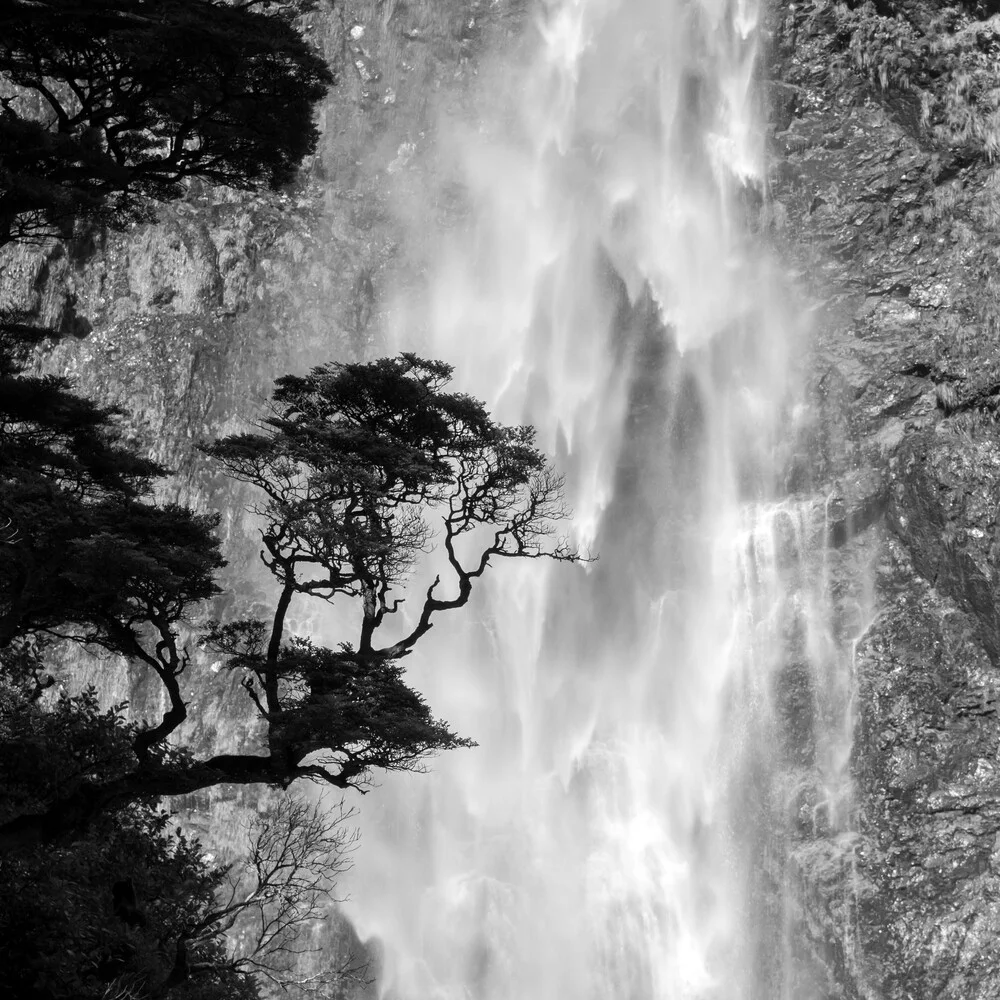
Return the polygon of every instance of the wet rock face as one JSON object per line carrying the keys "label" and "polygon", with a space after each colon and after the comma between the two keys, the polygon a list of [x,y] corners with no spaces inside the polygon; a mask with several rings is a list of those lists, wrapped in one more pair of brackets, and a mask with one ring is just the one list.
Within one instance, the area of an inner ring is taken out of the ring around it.
{"label": "wet rock face", "polygon": [[1000,727],[996,671],[979,638],[979,622],[921,578],[900,541],[884,529],[857,540],[867,549],[878,543],[881,555],[875,574],[881,609],[856,649],[856,713],[852,768],[854,783],[853,822],[824,830],[811,810],[797,829],[787,873],[796,889],[791,917],[798,928],[796,982],[814,984],[803,996],[897,1000],[927,997],[995,997],[1000,991],[1000,899],[997,845],[1000,831]]}
{"label": "wet rock face", "polygon": [[979,641],[980,624],[919,577],[899,542],[889,539],[880,572],[884,587],[898,590],[868,634],[861,649],[855,767],[862,839],[857,846],[855,863],[870,889],[856,901],[858,979],[879,997],[992,997],[1000,993],[1000,896],[997,839],[1000,828],[1000,727],[996,670]]}
{"label": "wet rock face", "polygon": [[1000,525],[996,522],[1000,497],[1000,443],[993,434],[971,433],[961,427],[943,425],[935,432],[910,436],[896,458],[890,513],[891,523],[897,537],[908,547],[919,575],[973,613],[978,638],[995,664],[1000,656],[1000,594],[996,571]]}
{"label": "wet rock face", "polygon": [[823,493],[851,475],[880,482],[878,513],[858,542],[881,554],[874,580],[876,618],[855,650],[854,820],[838,834],[802,830],[792,850],[792,872],[799,886],[797,917],[818,996],[891,1000],[1000,996],[1000,854],[1000,733],[995,702],[1000,683],[1000,622],[997,565],[1000,440],[996,418],[1000,380],[1000,331],[996,277],[1000,249],[992,113],[997,78],[995,4],[893,0],[866,5],[811,0],[770,6],[771,201],[761,223],[816,312],[816,349],[808,376],[814,408],[797,480]]}

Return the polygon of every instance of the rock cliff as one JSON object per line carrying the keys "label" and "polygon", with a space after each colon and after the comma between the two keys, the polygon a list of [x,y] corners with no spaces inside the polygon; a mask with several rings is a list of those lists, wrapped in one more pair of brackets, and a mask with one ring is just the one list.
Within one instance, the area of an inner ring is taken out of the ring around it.
{"label": "rock cliff", "polygon": [[802,923],[827,996],[848,998],[986,998],[1000,995],[1000,826],[997,577],[999,438],[996,422],[1000,345],[997,312],[997,63],[1000,26],[993,4],[893,0],[856,4],[811,1],[773,6],[769,14],[770,178],[762,225],[815,310],[816,349],[810,367],[815,423],[809,441],[821,444],[806,478],[820,491],[839,489],[836,477],[866,481],[864,510],[855,503],[851,545],[877,554],[873,621],[855,647],[854,820],[836,836],[805,828],[792,853]]}

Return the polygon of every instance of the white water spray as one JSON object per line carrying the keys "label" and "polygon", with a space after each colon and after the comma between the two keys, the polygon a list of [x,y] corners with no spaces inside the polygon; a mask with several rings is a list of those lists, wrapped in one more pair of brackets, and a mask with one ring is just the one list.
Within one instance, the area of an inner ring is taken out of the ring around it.
{"label": "white water spray", "polygon": [[[747,1000],[781,995],[782,918],[769,911],[767,878],[774,835],[774,780],[782,744],[772,688],[794,645],[804,663],[824,662],[826,584],[815,572],[815,509],[776,503],[779,468],[792,435],[790,355],[796,328],[779,306],[775,283],[744,227],[743,197],[753,197],[761,177],[761,124],[755,113],[756,8],[752,0],[551,0],[538,14],[531,58],[515,71],[487,74],[478,122],[442,125],[437,155],[454,168],[469,206],[468,224],[441,234],[429,285],[428,343],[398,333],[398,345],[455,363],[459,384],[485,399],[502,421],[531,422],[567,477],[576,541],[601,556],[590,568],[531,565],[499,567],[481,601],[435,631],[408,664],[410,678],[439,714],[481,746],[435,760],[432,775],[388,780],[364,802],[365,828],[348,911],[361,936],[382,941],[381,993],[397,1000]],[[397,310],[403,331],[415,325],[404,301]]]}

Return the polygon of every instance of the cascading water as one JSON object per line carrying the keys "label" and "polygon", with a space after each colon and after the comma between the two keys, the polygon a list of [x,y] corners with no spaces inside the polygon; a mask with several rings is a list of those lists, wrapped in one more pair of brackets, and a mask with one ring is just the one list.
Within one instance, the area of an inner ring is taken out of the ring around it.
{"label": "cascading water", "polygon": [[[387,780],[363,802],[363,836],[347,910],[360,934],[382,943],[381,995],[402,1000],[583,1000],[736,1000],[790,995],[779,851],[785,787],[776,777],[786,735],[773,691],[790,660],[839,671],[840,649],[826,626],[823,508],[778,501],[778,479],[795,431],[791,348],[798,331],[743,220],[761,179],[760,123],[755,114],[756,11],[752,0],[552,0],[539,11],[529,60],[486,77],[476,123],[442,125],[437,154],[455,170],[469,205],[467,223],[441,234],[430,275],[423,344],[400,332],[397,345],[454,362],[460,386],[484,398],[505,422],[531,422],[565,474],[576,543],[600,555],[588,568],[537,564],[498,567],[476,603],[435,631],[408,663],[409,676],[443,718],[481,745],[434,761],[431,775]],[[832,736],[824,743],[831,815],[845,813],[843,749]],[[823,704],[809,709],[845,738],[849,694],[827,684]],[[395,311],[406,331],[421,325],[402,298]]]}

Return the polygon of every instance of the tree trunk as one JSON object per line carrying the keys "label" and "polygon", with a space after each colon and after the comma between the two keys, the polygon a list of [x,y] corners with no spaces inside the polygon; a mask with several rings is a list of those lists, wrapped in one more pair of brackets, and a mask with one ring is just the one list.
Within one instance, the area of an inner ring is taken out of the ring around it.
{"label": "tree trunk", "polygon": [[197,762],[185,769],[139,770],[103,785],[83,788],[67,798],[54,803],[43,813],[23,815],[0,825],[0,854],[69,839],[83,832],[98,814],[131,801],[187,794],[220,784],[287,784],[297,775],[275,758],[244,755],[219,755],[202,762]]}
{"label": "tree trunk", "polygon": [[268,712],[275,716],[282,710],[278,696],[278,680],[277,663],[280,651],[285,619],[295,588],[294,579],[284,585],[278,600],[273,621],[266,657],[265,678],[265,694]]}

